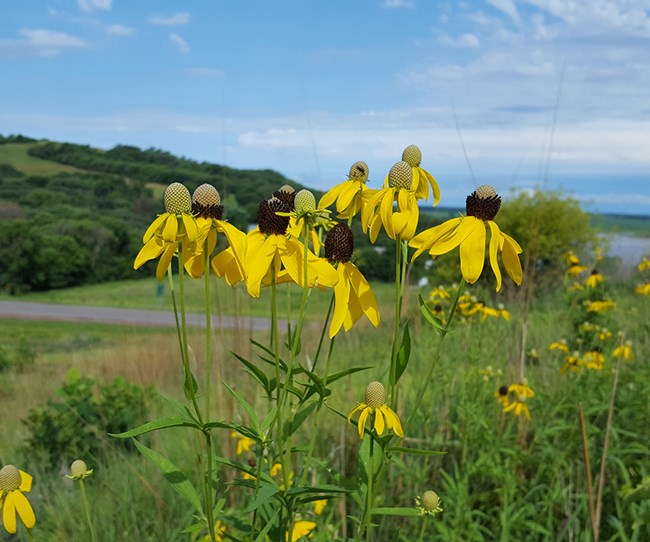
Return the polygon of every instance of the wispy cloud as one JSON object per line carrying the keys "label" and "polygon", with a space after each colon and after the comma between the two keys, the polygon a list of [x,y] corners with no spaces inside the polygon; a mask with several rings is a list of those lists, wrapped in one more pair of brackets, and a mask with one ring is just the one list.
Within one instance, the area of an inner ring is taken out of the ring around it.
{"label": "wispy cloud", "polygon": [[97,10],[103,10],[107,11],[112,9],[112,0],[77,0],[77,3],[80,8],[81,9],[86,12],[91,12]]}
{"label": "wispy cloud", "polygon": [[112,35],[121,36],[127,36],[131,35],[135,33],[135,28],[119,24],[113,24],[106,27],[106,32]]}
{"label": "wispy cloud", "polygon": [[177,47],[180,52],[184,54],[188,54],[191,50],[189,45],[180,35],[173,31],[169,36],[170,41]]}
{"label": "wispy cloud", "polygon": [[57,56],[69,49],[76,49],[86,47],[86,42],[79,38],[66,33],[53,31],[42,29],[22,29],[18,32],[22,39],[10,40],[0,40],[0,56],[10,57],[25,56]]}
{"label": "wispy cloud", "polygon": [[476,48],[480,46],[480,42],[478,38],[475,34],[471,33],[466,33],[454,38],[446,34],[442,34],[438,39],[441,44],[457,48]]}
{"label": "wispy cloud", "polygon": [[520,23],[521,21],[519,14],[513,0],[488,0],[489,4],[490,4],[495,8],[501,11],[510,17],[515,23]]}
{"label": "wispy cloud", "polygon": [[414,4],[412,0],[382,0],[381,7],[385,9],[396,9],[413,8]]}
{"label": "wispy cloud", "polygon": [[150,23],[158,25],[184,25],[189,23],[190,19],[190,13],[186,12],[181,12],[168,16],[155,16],[150,19]]}

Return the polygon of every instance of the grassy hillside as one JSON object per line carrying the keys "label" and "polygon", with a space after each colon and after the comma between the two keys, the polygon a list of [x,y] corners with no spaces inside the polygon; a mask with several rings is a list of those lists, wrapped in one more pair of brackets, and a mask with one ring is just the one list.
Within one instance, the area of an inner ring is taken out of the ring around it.
{"label": "grassy hillside", "polygon": [[72,166],[61,164],[48,160],[41,159],[29,154],[32,149],[45,143],[10,143],[0,145],[0,164],[7,164],[26,175],[52,176],[61,173],[68,173],[77,172],[80,170]]}

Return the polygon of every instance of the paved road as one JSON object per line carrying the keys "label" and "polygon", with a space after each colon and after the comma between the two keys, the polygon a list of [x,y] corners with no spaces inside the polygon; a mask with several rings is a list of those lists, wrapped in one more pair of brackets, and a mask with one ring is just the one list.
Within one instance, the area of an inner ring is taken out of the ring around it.
{"label": "paved road", "polygon": [[[172,312],[132,309],[70,305],[54,304],[14,301],[0,301],[0,318],[8,318],[42,320],[54,320],[76,322],[91,322],[130,325],[128,324],[151,326],[175,326],[174,316]],[[212,315],[212,328],[233,328],[261,330],[269,329],[271,321],[267,318],[221,316]],[[189,326],[198,327],[205,327],[205,318],[204,314],[188,313],[186,321]],[[286,322],[279,322],[279,326],[286,326]]]}

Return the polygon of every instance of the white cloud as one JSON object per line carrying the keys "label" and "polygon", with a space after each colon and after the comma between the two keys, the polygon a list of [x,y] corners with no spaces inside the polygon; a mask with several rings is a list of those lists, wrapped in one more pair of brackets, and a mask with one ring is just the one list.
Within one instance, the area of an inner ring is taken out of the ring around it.
{"label": "white cloud", "polygon": [[184,25],[189,23],[190,19],[190,14],[186,12],[181,12],[168,16],[155,16],[150,19],[150,23],[158,25]]}
{"label": "white cloud", "polygon": [[82,48],[86,47],[86,43],[81,39],[66,33],[53,31],[42,29],[20,29],[19,34],[23,39],[11,40],[0,40],[0,56],[7,56],[11,57],[20,56],[56,56],[68,49]]}
{"label": "white cloud", "polygon": [[113,24],[106,27],[106,32],[113,35],[122,36],[126,36],[131,35],[135,33],[135,28],[119,24]]}
{"label": "white cloud", "polygon": [[169,36],[170,41],[175,44],[180,52],[187,55],[190,51],[190,47],[188,43],[178,34],[176,32],[172,32]]}
{"label": "white cloud", "polygon": [[415,6],[411,0],[382,0],[381,7],[385,9],[406,8],[412,8]]}
{"label": "white cloud", "polygon": [[112,4],[112,0],[77,0],[78,5],[83,11],[87,12],[91,12],[95,10],[111,10]]}
{"label": "white cloud", "polygon": [[440,36],[438,40],[441,44],[457,48],[476,48],[480,46],[480,42],[476,35],[472,33],[465,33],[458,37],[454,38],[448,35],[444,34]]}
{"label": "white cloud", "polygon": [[515,23],[520,23],[520,17],[516,7],[513,0],[488,0],[489,3],[495,8],[501,11],[509,16]]}

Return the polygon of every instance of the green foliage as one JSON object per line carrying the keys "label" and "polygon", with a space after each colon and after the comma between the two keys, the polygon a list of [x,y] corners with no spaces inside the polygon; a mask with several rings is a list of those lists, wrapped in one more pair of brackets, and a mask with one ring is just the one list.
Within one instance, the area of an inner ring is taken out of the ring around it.
{"label": "green foliage", "polygon": [[79,457],[94,458],[106,457],[106,452],[111,449],[120,449],[125,450],[134,448],[130,442],[108,438],[107,433],[121,433],[134,426],[141,424],[148,414],[148,403],[151,397],[151,391],[128,383],[119,378],[108,384],[97,383],[92,379],[80,376],[76,371],[71,371],[66,382],[57,392],[58,400],[48,400],[46,404],[32,409],[24,423],[29,433],[24,446],[24,451],[30,458],[37,457],[41,458],[52,466],[69,463],[70,459]]}
{"label": "green foliage", "polygon": [[547,280],[551,283],[564,273],[564,255],[571,250],[577,254],[584,254],[597,243],[596,231],[591,227],[589,215],[581,209],[578,201],[559,192],[537,190],[531,194],[522,192],[514,199],[505,201],[495,220],[503,231],[515,239],[524,249],[522,256],[522,265],[534,268],[537,274],[547,274]]}
{"label": "green foliage", "polygon": [[0,373],[7,371],[11,365],[11,358],[7,348],[3,345],[0,345]]}
{"label": "green foliage", "polygon": [[24,372],[34,367],[37,356],[36,350],[32,344],[23,337],[21,337],[15,348],[13,363],[14,368],[19,372]]}

